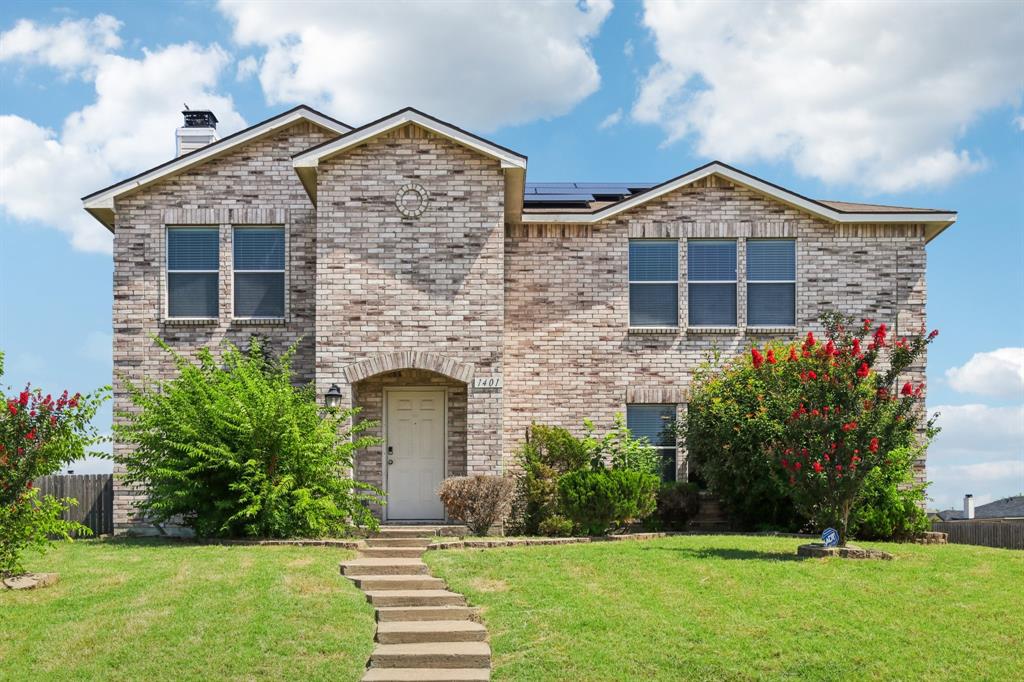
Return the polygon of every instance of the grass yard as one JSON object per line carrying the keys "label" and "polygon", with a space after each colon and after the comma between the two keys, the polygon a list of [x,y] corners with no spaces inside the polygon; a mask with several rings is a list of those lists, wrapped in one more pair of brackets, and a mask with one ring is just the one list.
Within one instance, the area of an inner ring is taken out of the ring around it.
{"label": "grass yard", "polygon": [[683,536],[650,541],[500,549],[428,552],[427,559],[433,571],[482,608],[491,637],[495,680],[602,680],[893,679],[1019,679],[1024,669],[1024,552],[955,545],[925,546],[865,543],[897,554],[896,561],[796,560],[797,539],[729,536]]}
{"label": "grass yard", "polygon": [[207,546],[140,540],[136,541],[83,541],[63,545],[41,558],[33,554],[26,563],[31,570],[60,572],[60,582],[53,587],[27,592],[0,591],[0,680],[359,680],[371,650],[374,630],[373,613],[362,594],[338,573],[338,562],[354,555],[348,551],[310,547]]}

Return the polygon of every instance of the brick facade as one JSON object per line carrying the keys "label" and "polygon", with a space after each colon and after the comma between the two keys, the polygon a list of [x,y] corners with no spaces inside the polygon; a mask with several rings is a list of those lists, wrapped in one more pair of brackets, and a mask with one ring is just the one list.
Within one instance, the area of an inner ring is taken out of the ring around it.
{"label": "brick facade", "polygon": [[[295,366],[301,381],[315,381],[318,396],[337,383],[347,404],[362,408],[360,419],[381,420],[387,386],[444,386],[448,393],[447,473],[498,473],[508,467],[532,420],[579,429],[585,417],[605,425],[630,402],[685,404],[691,373],[714,350],[731,355],[771,337],[791,337],[797,329],[816,328],[819,314],[834,309],[894,324],[897,334],[921,331],[925,312],[925,229],[923,223],[835,225],[718,176],[710,176],[603,221],[588,225],[506,222],[506,184],[499,161],[410,123],[319,162],[314,206],[292,168],[291,157],[336,135],[305,121],[118,200],[114,248],[115,410],[129,409],[124,382],[168,377],[172,363],[148,338],[157,334],[183,353],[227,340],[244,345],[251,333],[263,334],[277,351],[301,339]],[[173,323],[164,317],[164,236],[167,225],[216,225],[221,229],[220,318],[212,323]],[[286,320],[253,325],[231,320],[231,229],[242,224],[285,225],[287,237]],[[679,329],[670,332],[628,329],[628,239],[648,237],[679,239]],[[736,329],[686,329],[686,239],[711,237],[737,239],[738,324]],[[768,237],[794,238],[797,244],[797,325],[793,328],[749,329],[745,322],[745,240]],[[406,218],[396,207],[396,191],[412,183],[425,189],[430,198],[424,214]],[[354,473],[360,480],[381,486],[383,454],[378,446],[357,454]],[[115,483],[115,523],[118,533],[132,528],[131,504],[139,493]],[[502,377],[504,388],[474,389],[473,378]],[[923,365],[913,378],[923,380]]]}

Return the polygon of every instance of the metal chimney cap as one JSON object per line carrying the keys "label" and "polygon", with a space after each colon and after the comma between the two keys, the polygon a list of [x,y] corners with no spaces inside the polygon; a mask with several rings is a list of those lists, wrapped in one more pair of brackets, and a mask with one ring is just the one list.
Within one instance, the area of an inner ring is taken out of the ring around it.
{"label": "metal chimney cap", "polygon": [[206,110],[189,110],[187,109],[181,112],[184,117],[184,127],[189,128],[216,128],[218,120],[212,111]]}

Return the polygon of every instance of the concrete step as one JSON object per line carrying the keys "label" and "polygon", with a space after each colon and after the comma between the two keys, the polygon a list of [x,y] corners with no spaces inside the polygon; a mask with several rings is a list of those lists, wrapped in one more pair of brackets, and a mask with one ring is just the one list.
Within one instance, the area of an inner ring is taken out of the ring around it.
{"label": "concrete step", "polygon": [[419,575],[428,573],[427,566],[421,560],[409,558],[361,558],[340,563],[341,574],[347,577],[355,576],[394,575]]}
{"label": "concrete step", "polygon": [[366,558],[417,558],[422,556],[426,547],[367,547],[359,550],[359,553]]}
{"label": "concrete step", "polygon": [[410,621],[469,620],[473,614],[473,609],[464,605],[457,606],[415,606],[393,607],[380,607],[376,609],[376,618],[379,623],[401,621]]}
{"label": "concrete step", "polygon": [[446,588],[445,580],[425,574],[423,575],[384,575],[354,576],[350,578],[362,591],[405,590],[442,590]]}
{"label": "concrete step", "polygon": [[369,537],[386,538],[413,537],[422,538],[440,536],[462,536],[468,534],[468,528],[463,525],[445,524],[399,525],[384,525]]}
{"label": "concrete step", "polygon": [[376,607],[429,606],[460,606],[465,605],[465,598],[460,594],[441,589],[443,590],[401,590],[367,591],[365,593],[368,601]]}
{"label": "concrete step", "polygon": [[375,647],[370,659],[370,668],[490,668],[490,646],[485,642],[441,642],[436,643],[380,644]]}
{"label": "concrete step", "polygon": [[377,625],[376,641],[381,644],[421,643],[428,642],[456,642],[485,641],[487,636],[486,628],[482,624],[467,620],[449,621],[408,621],[382,622]]}
{"label": "concrete step", "polygon": [[385,537],[383,538],[368,538],[364,541],[367,547],[427,547],[433,541],[432,537],[423,538],[419,537]]}
{"label": "concrete step", "polygon": [[483,668],[458,668],[454,669],[434,668],[369,668],[361,679],[365,682],[483,682],[490,680],[490,670]]}

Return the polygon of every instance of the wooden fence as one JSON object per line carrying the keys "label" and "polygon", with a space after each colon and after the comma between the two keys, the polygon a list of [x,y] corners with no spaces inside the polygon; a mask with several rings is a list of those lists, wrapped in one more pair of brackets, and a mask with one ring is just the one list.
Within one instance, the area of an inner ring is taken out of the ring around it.
{"label": "wooden fence", "polygon": [[34,485],[40,489],[40,495],[52,495],[59,498],[75,498],[79,503],[63,513],[64,520],[76,521],[90,528],[94,535],[113,534],[113,474],[70,474],[45,476],[34,481]]}
{"label": "wooden fence", "polygon": [[1024,549],[1024,521],[1000,521],[975,520],[971,521],[932,522],[932,531],[948,533],[948,543],[977,545],[1013,549]]}

